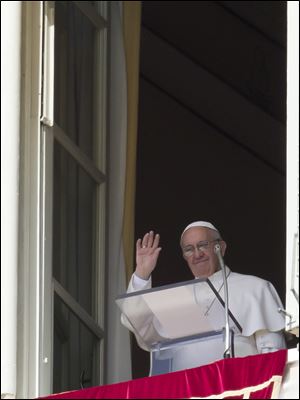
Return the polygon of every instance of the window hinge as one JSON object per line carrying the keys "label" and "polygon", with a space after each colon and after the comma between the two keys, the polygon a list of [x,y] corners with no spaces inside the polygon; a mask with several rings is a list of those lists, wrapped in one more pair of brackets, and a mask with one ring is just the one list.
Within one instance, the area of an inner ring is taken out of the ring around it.
{"label": "window hinge", "polygon": [[40,120],[42,124],[47,126],[52,127],[54,126],[54,121],[44,116],[43,115],[40,119]]}

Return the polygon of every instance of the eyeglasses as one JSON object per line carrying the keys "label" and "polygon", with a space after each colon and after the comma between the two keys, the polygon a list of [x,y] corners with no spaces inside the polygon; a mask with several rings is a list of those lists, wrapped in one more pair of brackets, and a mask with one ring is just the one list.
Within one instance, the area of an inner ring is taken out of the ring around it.
{"label": "eyeglasses", "polygon": [[195,247],[190,245],[184,248],[183,249],[183,255],[187,258],[191,257],[194,253],[196,249],[199,251],[206,252],[209,247],[210,243],[215,242],[223,240],[219,238],[209,241],[202,241],[198,243],[197,243]]}

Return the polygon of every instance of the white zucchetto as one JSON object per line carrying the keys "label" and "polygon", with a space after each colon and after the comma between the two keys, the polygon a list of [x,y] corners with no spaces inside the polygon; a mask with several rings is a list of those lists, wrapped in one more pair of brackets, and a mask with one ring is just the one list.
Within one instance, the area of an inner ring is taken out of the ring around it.
{"label": "white zucchetto", "polygon": [[204,227],[212,229],[218,232],[219,232],[217,228],[212,224],[210,222],[202,221],[197,221],[188,225],[183,231],[181,235],[181,240],[183,235],[188,229],[189,229],[193,227]]}

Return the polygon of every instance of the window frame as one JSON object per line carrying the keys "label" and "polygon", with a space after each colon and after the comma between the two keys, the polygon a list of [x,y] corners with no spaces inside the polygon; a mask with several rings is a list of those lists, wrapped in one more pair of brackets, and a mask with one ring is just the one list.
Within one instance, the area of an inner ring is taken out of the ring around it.
{"label": "window frame", "polygon": [[[17,397],[30,398],[52,393],[53,377],[53,328],[54,309],[53,304],[54,292],[60,297],[97,337],[105,341],[105,276],[106,248],[105,241],[107,213],[106,206],[107,86],[107,46],[107,26],[108,2],[97,2],[97,12],[102,14],[95,17],[92,7],[83,2],[74,2],[92,21],[102,27],[97,36],[97,55],[101,61],[100,75],[95,83],[99,97],[96,104],[98,119],[97,124],[97,139],[95,145],[95,162],[89,159],[54,123],[53,115],[54,105],[54,20],[55,1],[23,2],[22,15],[23,30],[22,35],[22,80],[20,166],[20,217],[19,294],[17,392]],[[97,291],[95,295],[96,317],[95,321],[77,304],[73,302],[68,295],[52,277],[52,217],[53,195],[53,162],[54,140],[56,140],[91,177],[97,185],[96,245],[96,271]],[[101,345],[100,357],[101,363],[99,382],[102,385],[104,378],[104,353]]]}

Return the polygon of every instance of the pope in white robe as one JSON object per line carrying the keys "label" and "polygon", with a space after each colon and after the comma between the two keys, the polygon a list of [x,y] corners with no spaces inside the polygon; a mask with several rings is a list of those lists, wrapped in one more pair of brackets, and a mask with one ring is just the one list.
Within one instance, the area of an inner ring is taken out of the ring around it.
{"label": "pope in white robe", "polygon": [[[284,316],[280,311],[283,307],[280,299],[275,289],[271,283],[255,276],[241,274],[231,271],[226,265],[226,273],[229,297],[229,309],[237,321],[237,325],[234,326],[233,345],[234,357],[240,357],[274,351],[287,347],[284,336],[285,320]],[[219,232],[210,222],[198,221],[187,226],[182,233],[180,243],[183,255],[195,278],[208,278],[222,299],[224,299],[224,282],[217,255],[214,250],[214,244],[220,243],[222,256],[225,254],[226,244]],[[224,351],[224,341],[217,336],[200,341],[196,341],[172,348],[169,352],[162,353],[162,357],[168,357],[173,361],[170,370],[175,371],[207,364],[222,358]],[[151,288],[151,274],[156,265],[160,250],[159,243],[159,234],[155,235],[152,231],[137,241],[136,254],[137,265],[128,287],[127,293],[130,293]],[[156,321],[145,314],[137,331],[123,313],[120,321],[129,329],[134,332],[139,346],[145,350],[149,350],[145,343],[165,336]],[[206,307],[207,313],[213,315],[218,303],[216,296],[205,281],[197,283],[197,290],[201,299],[201,307]],[[219,321],[215,321],[217,330]]]}

